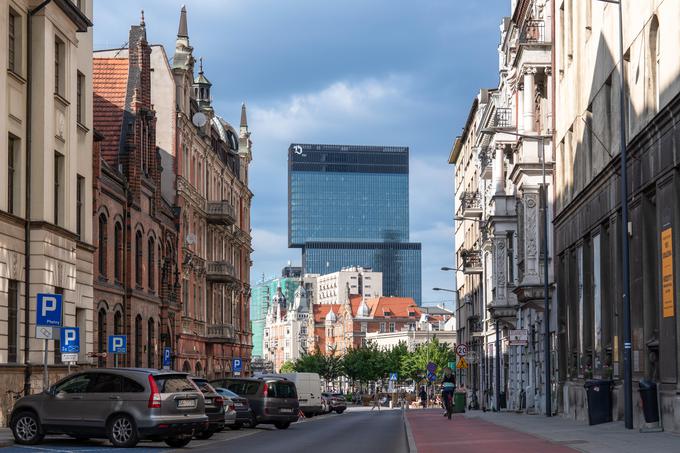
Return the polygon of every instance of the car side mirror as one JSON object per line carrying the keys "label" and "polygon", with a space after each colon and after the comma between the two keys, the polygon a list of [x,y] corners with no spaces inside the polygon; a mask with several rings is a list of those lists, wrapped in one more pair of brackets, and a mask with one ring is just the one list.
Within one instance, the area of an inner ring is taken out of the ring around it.
{"label": "car side mirror", "polygon": [[55,396],[56,393],[55,388],[53,385],[45,390],[45,393],[51,396]]}

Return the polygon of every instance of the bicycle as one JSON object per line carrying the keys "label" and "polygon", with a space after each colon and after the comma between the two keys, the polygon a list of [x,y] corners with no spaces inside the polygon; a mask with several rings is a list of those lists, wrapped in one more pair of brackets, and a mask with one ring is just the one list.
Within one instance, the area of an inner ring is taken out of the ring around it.
{"label": "bicycle", "polygon": [[446,412],[445,415],[450,421],[452,419],[453,407],[453,392],[449,391],[444,391],[445,395],[444,402]]}

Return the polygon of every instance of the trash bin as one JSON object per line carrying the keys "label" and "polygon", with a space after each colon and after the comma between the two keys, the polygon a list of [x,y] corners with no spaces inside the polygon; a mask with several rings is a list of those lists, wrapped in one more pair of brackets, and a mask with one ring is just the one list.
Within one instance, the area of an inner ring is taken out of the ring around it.
{"label": "trash bin", "polygon": [[589,380],[584,385],[587,394],[588,410],[589,425],[594,425],[604,423],[612,422],[612,395],[613,381],[609,380]]}
{"label": "trash bin", "polygon": [[643,379],[639,383],[639,390],[645,421],[647,423],[655,423],[659,422],[659,417],[657,393],[657,386],[656,382]]}
{"label": "trash bin", "polygon": [[466,402],[466,393],[464,392],[455,392],[454,395],[454,405],[453,412],[456,413],[463,413],[465,412]]}

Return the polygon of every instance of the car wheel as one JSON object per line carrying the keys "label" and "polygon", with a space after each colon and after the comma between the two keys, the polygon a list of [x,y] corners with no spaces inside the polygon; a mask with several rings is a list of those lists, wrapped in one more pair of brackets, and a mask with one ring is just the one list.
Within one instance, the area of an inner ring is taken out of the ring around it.
{"label": "car wheel", "polygon": [[288,429],[290,425],[290,422],[276,422],[275,425],[276,428],[281,430]]}
{"label": "car wheel", "polygon": [[35,413],[28,411],[18,413],[14,418],[13,416],[12,430],[15,440],[18,444],[27,445],[33,445],[41,442],[44,437],[39,419]]}
{"label": "car wheel", "polygon": [[121,448],[127,448],[134,447],[139,442],[139,438],[136,425],[133,418],[128,415],[122,414],[113,417],[108,424],[107,436],[114,447]]}
{"label": "car wheel", "polygon": [[172,437],[164,440],[165,443],[169,446],[173,448],[182,448],[189,444],[191,440],[191,437]]}
{"label": "car wheel", "polygon": [[336,411],[337,414],[342,414],[344,411],[344,409],[339,409],[337,410]]}
{"label": "car wheel", "polygon": [[232,430],[240,430],[242,428],[242,424],[240,423],[236,423],[232,425],[229,425],[229,428]]}
{"label": "car wheel", "polygon": [[202,440],[206,440],[212,437],[215,432],[216,431],[214,431],[210,429],[208,430],[202,431],[196,434],[195,433],[195,438],[198,439]]}

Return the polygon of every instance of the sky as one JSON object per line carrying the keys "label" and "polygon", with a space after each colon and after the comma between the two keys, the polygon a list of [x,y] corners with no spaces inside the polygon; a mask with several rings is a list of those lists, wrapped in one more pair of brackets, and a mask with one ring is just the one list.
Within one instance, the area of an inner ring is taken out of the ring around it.
{"label": "sky", "polygon": [[254,194],[252,214],[253,256],[252,283],[279,274],[288,261],[300,265],[300,249],[287,249],[287,149],[291,142],[410,146],[410,219],[411,241],[422,243],[423,304],[445,303],[452,308],[452,294],[432,291],[432,287],[454,288],[453,273],[440,271],[441,266],[454,266],[453,232],[453,168],[447,161],[454,139],[461,132],[474,96],[480,88],[497,86],[499,27],[502,17],[510,14],[510,0],[118,0],[94,0],[94,49],[118,48],[126,44],[130,25],[138,23],[143,8],[149,43],[164,45],[170,58],[173,53],[181,4],[187,4],[189,37],[196,58],[204,58],[204,72],[212,83],[213,106],[218,114],[237,127],[241,102],[246,102],[254,146],[249,183]]}

